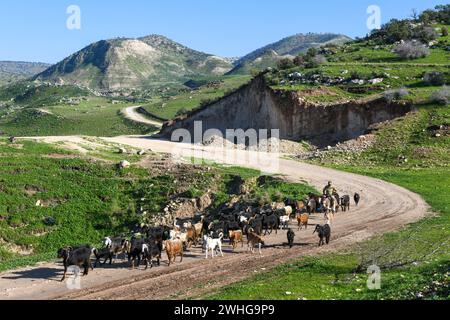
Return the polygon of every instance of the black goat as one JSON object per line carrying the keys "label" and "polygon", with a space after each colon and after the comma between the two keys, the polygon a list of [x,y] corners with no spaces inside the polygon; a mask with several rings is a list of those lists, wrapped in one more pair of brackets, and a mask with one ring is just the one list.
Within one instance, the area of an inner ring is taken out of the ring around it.
{"label": "black goat", "polygon": [[[265,231],[265,234],[263,235],[267,235],[267,233],[272,234],[272,231],[275,230],[276,235],[279,227],[279,218],[276,214],[272,214],[270,215],[263,215],[263,217],[262,224]],[[270,228],[270,232],[269,230]]]}
{"label": "black goat", "polygon": [[156,242],[152,240],[148,241],[142,245],[142,252],[143,260],[145,261],[146,267],[145,269],[147,270],[150,263],[150,268],[153,268],[153,258],[156,258],[157,262],[157,265],[160,266],[161,255],[162,251],[162,245],[158,242]]}
{"label": "black goat", "polygon": [[341,208],[343,212],[350,211],[350,197],[349,195],[345,195],[341,198],[340,202]]}
{"label": "black goat", "polygon": [[131,241],[130,249],[128,255],[128,260],[131,265],[131,268],[134,269],[136,258],[137,260],[137,267],[139,267],[140,266],[143,252],[143,246],[145,243],[144,239],[140,239],[134,238]]}
{"label": "black goat", "polygon": [[354,199],[356,206],[358,206],[361,198],[359,194],[357,193],[355,193],[354,198]]}
{"label": "black goat", "polygon": [[112,253],[115,259],[117,259],[118,254],[122,253],[126,254],[129,248],[129,242],[127,239],[119,237],[115,238],[106,237],[104,241],[104,245],[106,249],[109,249]]}
{"label": "black goat", "polygon": [[261,216],[255,216],[254,218],[250,218],[247,227],[243,230],[246,235],[248,236],[248,229],[251,228],[252,228],[254,233],[258,235],[262,235],[263,225],[263,217]]}
{"label": "black goat", "polygon": [[57,254],[58,258],[63,259],[64,271],[63,278],[62,276],[61,283],[65,280],[67,272],[68,266],[75,266],[79,267],[83,266],[84,270],[83,275],[87,277],[90,267],[93,271],[93,267],[90,259],[92,252],[91,246],[85,245],[87,246],[72,247],[68,247],[59,249]]}
{"label": "black goat", "polygon": [[325,241],[327,245],[329,244],[331,236],[331,228],[329,224],[326,224],[322,226],[321,225],[317,225],[313,233],[314,235],[317,231],[320,240],[319,241],[319,247],[325,244]]}
{"label": "black goat", "polygon": [[292,229],[288,229],[287,236],[289,247],[292,248],[294,243],[295,234]]}
{"label": "black goat", "polygon": [[[114,257],[114,253],[111,249],[107,248],[104,248],[99,250],[94,248],[93,253],[96,258],[96,261],[94,265],[95,269],[100,261],[100,265],[104,265],[109,259],[110,263],[108,264],[112,265],[113,257]],[[101,259],[105,259],[103,263],[101,263]]]}

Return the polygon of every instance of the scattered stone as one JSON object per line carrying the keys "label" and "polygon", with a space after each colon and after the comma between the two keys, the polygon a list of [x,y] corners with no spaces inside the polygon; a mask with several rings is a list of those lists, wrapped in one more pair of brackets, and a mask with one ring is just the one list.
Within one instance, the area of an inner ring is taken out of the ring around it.
{"label": "scattered stone", "polygon": [[377,78],[369,80],[369,83],[374,84],[382,83],[384,80],[383,78]]}
{"label": "scattered stone", "polygon": [[119,148],[119,154],[126,154],[127,152],[128,151],[124,148]]}
{"label": "scattered stone", "polygon": [[44,224],[48,226],[54,226],[56,223],[56,219],[52,217],[46,217],[44,220]]}
{"label": "scattered stone", "polygon": [[122,161],[118,164],[120,165],[118,165],[120,169],[125,169],[130,167],[131,166],[130,162],[129,162],[125,160]]}
{"label": "scattered stone", "polygon": [[136,153],[140,156],[146,155],[144,154],[146,153],[145,150],[141,150]]}

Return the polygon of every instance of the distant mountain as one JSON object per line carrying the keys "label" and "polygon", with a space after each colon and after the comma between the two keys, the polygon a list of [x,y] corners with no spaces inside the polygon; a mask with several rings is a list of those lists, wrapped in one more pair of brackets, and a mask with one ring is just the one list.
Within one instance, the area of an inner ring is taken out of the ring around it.
{"label": "distant mountain", "polygon": [[262,48],[256,50],[234,62],[235,68],[228,74],[245,74],[250,72],[253,70],[262,70],[266,68],[275,66],[278,61],[279,60],[287,56],[295,56],[306,51],[312,47],[318,47],[329,44],[342,44],[352,40],[349,37],[337,34],[323,34],[310,33],[306,34],[299,34],[285,38],[277,42],[268,45]]}
{"label": "distant mountain", "polygon": [[25,79],[33,76],[41,72],[50,67],[50,64],[42,63],[27,62],[5,61],[0,61],[0,85],[7,84],[16,81]]}
{"label": "distant mountain", "polygon": [[194,77],[201,77],[215,75],[221,75],[232,69],[232,62],[227,59],[193,50],[160,35],[152,35],[136,39],[127,39],[123,38],[110,40],[103,40],[90,45],[37,75],[34,79],[59,83],[80,85],[95,89],[111,90],[139,88],[158,87],[173,83],[180,84]]}
{"label": "distant mountain", "polygon": [[78,85],[94,89],[107,90],[151,88],[158,88],[170,85],[176,85],[180,86],[191,79],[229,74],[249,74],[254,70],[261,70],[275,65],[279,59],[289,55],[296,55],[312,47],[332,43],[341,43],[351,40],[347,37],[335,34],[298,34],[257,50],[240,59],[224,58],[194,50],[173,41],[163,36],[153,35],[135,39],[121,38],[99,41],[88,46],[38,74],[32,79],[61,84]]}

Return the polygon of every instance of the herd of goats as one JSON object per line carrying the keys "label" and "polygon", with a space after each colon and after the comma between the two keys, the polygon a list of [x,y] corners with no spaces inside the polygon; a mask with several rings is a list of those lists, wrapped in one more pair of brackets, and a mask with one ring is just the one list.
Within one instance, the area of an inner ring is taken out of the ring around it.
{"label": "herd of goats", "polygon": [[[61,282],[65,280],[69,265],[84,268],[83,275],[88,275],[89,269],[93,269],[99,263],[103,265],[107,263],[112,264],[119,254],[125,254],[132,269],[144,262],[146,270],[155,263],[159,266],[163,251],[166,251],[169,266],[174,262],[178,255],[182,263],[184,251],[194,246],[201,245],[207,260],[209,255],[213,258],[218,255],[223,256],[222,247],[223,240],[227,238],[234,251],[240,243],[243,248],[245,235],[248,249],[252,254],[257,247],[261,256],[261,248],[265,245],[264,236],[277,233],[279,229],[286,230],[289,247],[293,248],[295,233],[289,226],[291,219],[295,218],[298,223],[298,230],[307,229],[310,214],[323,213],[327,222],[323,225],[317,225],[314,231],[319,237],[319,246],[329,244],[331,235],[331,220],[339,210],[346,211],[350,209],[350,196],[339,197],[338,194],[318,196],[310,194],[306,200],[296,200],[288,199],[283,203],[262,206],[256,205],[246,205],[238,203],[231,206],[224,206],[217,215],[199,216],[188,219],[177,219],[173,226],[159,226],[155,227],[141,226],[133,234],[131,239],[123,237],[108,237],[104,239],[103,248],[97,249],[88,245],[67,247],[58,250],[58,258],[63,259],[64,273]],[[357,206],[360,200],[360,194],[354,194],[354,201]],[[95,262],[93,267],[91,259],[95,255]]]}

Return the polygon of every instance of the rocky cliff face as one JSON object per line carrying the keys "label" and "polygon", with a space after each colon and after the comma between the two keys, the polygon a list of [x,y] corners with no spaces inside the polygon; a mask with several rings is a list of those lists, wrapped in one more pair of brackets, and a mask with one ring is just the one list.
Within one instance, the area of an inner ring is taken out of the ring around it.
{"label": "rocky cliff face", "polygon": [[183,118],[176,119],[165,124],[160,134],[164,137],[170,139],[174,130],[181,128],[188,129],[193,137],[195,121],[202,121],[202,131],[217,129],[225,136],[226,129],[256,129],[280,129],[280,139],[299,141],[308,140],[318,145],[327,145],[331,143],[352,139],[365,133],[369,126],[378,123],[400,117],[411,111],[411,105],[396,103],[388,103],[383,100],[376,100],[365,103],[351,102],[324,106],[305,102],[297,92],[275,91],[267,86],[263,76],[258,76],[246,86],[216,102],[194,111]]}

